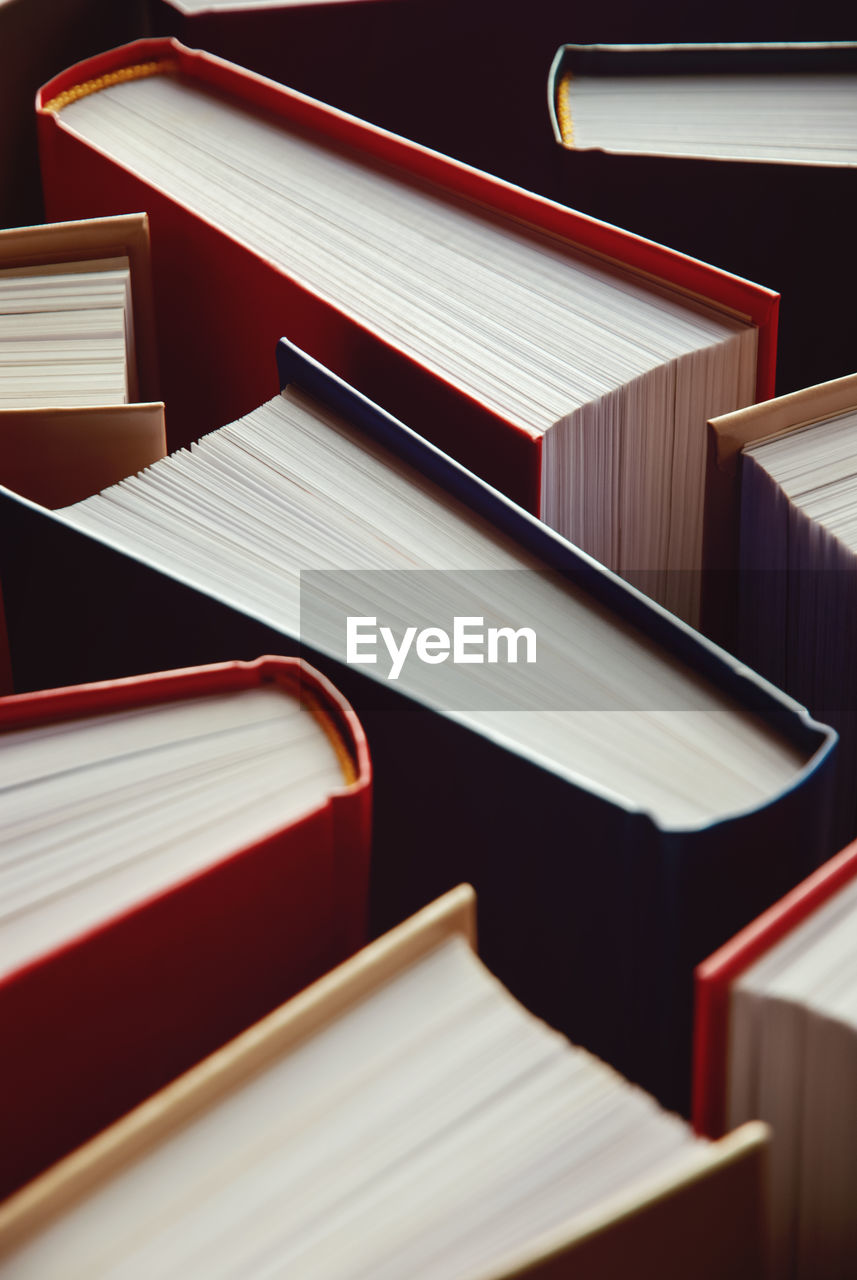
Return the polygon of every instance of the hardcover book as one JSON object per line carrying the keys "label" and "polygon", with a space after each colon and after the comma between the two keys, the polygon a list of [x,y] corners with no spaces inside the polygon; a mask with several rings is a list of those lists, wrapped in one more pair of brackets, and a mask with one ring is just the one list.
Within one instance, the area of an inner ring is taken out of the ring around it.
{"label": "hardcover book", "polygon": [[[54,508],[74,502],[163,456],[166,450],[164,411],[158,392],[148,219],[141,214],[0,230],[0,483],[42,505]],[[0,583],[0,692],[11,692],[12,686]]]}
{"label": "hardcover book", "polygon": [[[239,421],[95,498],[53,514],[7,491],[1,509],[9,633],[21,688],[193,661],[299,646],[345,692],[366,725],[377,773],[372,919],[382,929],[466,875],[483,895],[485,954],[501,976],[529,1005],[665,1099],[686,1099],[692,965],[829,854],[825,807],[834,737],[791,702],[294,348],[282,344],[282,394]],[[461,625],[496,638],[503,661],[454,658]],[[360,655],[348,655],[349,626],[360,631]],[[599,981],[581,985],[576,976],[593,965]]]}
{"label": "hardcover book", "polygon": [[5,1039],[0,1066],[0,1195],[6,1195],[356,949],[365,940],[371,777],[365,737],[351,709],[325,678],[295,659],[265,657],[0,698],[0,751],[3,779],[2,858],[0,862],[0,1013]]}
{"label": "hardcover book", "polygon": [[851,839],[857,831],[855,780],[857,773],[857,695],[853,671],[857,601],[853,588],[855,553],[854,519],[857,508],[857,377],[851,375],[713,420],[710,426],[706,521],[706,558],[715,568],[712,577],[737,583],[736,651],[741,658],[836,728],[841,738],[835,798],[837,844]]}
{"label": "hardcover book", "polygon": [[814,1280],[851,1274],[857,1264],[857,1229],[853,1209],[853,1190],[857,1176],[854,1065],[857,1042],[854,984],[857,901],[857,846],[849,845],[697,968],[694,1115],[698,1130],[713,1135],[750,1118],[763,1118],[774,1127],[768,1185],[771,1205],[773,1276]]}
{"label": "hardcover book", "polygon": [[[0,230],[0,479],[7,486],[48,507],[67,505],[163,456],[166,447],[163,407],[159,402],[148,218],[141,213]],[[119,377],[106,375],[119,362]]]}
{"label": "hardcover book", "polygon": [[592,1280],[610,1280],[628,1273],[657,1280],[718,1280],[723,1274],[753,1280],[764,1270],[764,1125],[752,1124],[709,1144],[598,1060],[556,1035],[519,1005],[476,958],[472,891],[461,886],[349,960],[0,1207],[0,1273],[21,1278],[104,1274],[107,1267],[147,1274],[224,1272],[253,1277],[275,1270],[324,1277],[468,1277],[474,1280],[585,1275]]}
{"label": "hardcover book", "polygon": [[[132,44],[70,69],[44,88],[39,99],[40,144],[47,206],[54,217],[144,206],[152,221],[161,364],[171,446],[181,445],[275,393],[266,354],[282,333],[578,544],[690,621],[698,617],[705,419],[772,393],[777,298],[769,291],[551,203],[173,40]],[[160,145],[164,127],[171,131],[170,148]]]}

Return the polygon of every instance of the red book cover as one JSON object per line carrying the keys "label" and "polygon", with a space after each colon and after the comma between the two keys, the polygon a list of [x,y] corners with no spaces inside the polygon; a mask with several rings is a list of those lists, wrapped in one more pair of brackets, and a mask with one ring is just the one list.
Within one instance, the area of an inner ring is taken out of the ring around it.
{"label": "red book cover", "polygon": [[699,1133],[718,1138],[725,1132],[725,1110],[728,1064],[729,1004],[732,983],[750,966],[857,874],[857,842],[853,842],[828,861],[698,966],[695,972],[694,1066],[692,1112],[694,1125]]}
{"label": "red book cover", "polygon": [[43,87],[37,99],[45,204],[52,219],[143,209],[150,215],[163,394],[167,404],[170,447],[176,447],[249,410],[277,391],[269,356],[283,331],[307,352],[521,504],[538,515],[542,436],[494,411],[375,334],[348,313],[76,135],[63,121],[62,105],[79,96],[151,62],[151,74],[169,69],[229,96],[239,105],[262,111],[414,179],[429,182],[451,196],[517,220],[647,276],[741,314],[759,327],[757,399],[772,395],[778,296],[763,288],[515,187],[213,56],[189,50],[174,40],[141,40],[73,66]]}
{"label": "red book cover", "polygon": [[0,1197],[11,1192],[353,952],[365,941],[370,839],[371,771],[366,739],[354,712],[327,679],[296,658],[264,657],[252,662],[234,662],[0,698],[0,732],[148,704],[236,691],[273,683],[308,707],[332,743],[342,767],[343,785],[290,823],[189,874],[0,978],[0,1019],[5,1049],[0,1058]]}

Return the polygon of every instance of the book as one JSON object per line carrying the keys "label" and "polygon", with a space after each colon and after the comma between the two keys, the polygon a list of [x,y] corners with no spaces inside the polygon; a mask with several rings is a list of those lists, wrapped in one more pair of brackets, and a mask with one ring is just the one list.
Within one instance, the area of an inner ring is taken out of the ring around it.
{"label": "book", "polygon": [[852,843],[708,959],[696,970],[697,1010],[694,1097],[695,1124],[702,1133],[716,1134],[748,1117],[763,1117],[774,1127],[769,1175],[774,1277],[793,1276],[808,1280],[852,1273],[857,1262],[857,1234],[852,1206],[855,1176],[854,1061],[857,1027],[854,1010],[854,945],[857,904],[857,847]]}
{"label": "book", "polygon": [[595,1280],[626,1274],[630,1258],[640,1277],[757,1277],[764,1266],[762,1175],[766,1129],[754,1123],[709,1144],[598,1060],[561,1038],[519,1005],[474,955],[473,892],[463,885],[366,948],[0,1207],[0,1272],[21,1277],[101,1273],[107,1262],[143,1274],[226,1272],[256,1277],[269,1269],[321,1276],[511,1277],[585,1275]]}
{"label": "book", "polygon": [[[385,928],[466,875],[483,895],[485,956],[517,996],[663,1099],[687,1103],[692,965],[829,854],[825,807],[834,737],[788,700],[298,350],[281,344],[282,396],[105,494],[52,514],[8,492],[0,504],[9,635],[19,688],[217,658],[229,652],[300,651],[334,680],[361,716],[376,764],[372,928]],[[485,645],[494,630],[500,661],[457,662],[450,642],[462,620]],[[349,654],[349,624],[367,641],[359,656]],[[384,628],[401,658],[396,672],[386,655]],[[580,966],[598,968],[598,982],[578,984]]]}
{"label": "book", "polygon": [[[563,46],[558,50],[549,78],[549,102],[565,199],[580,199],[587,210],[775,288],[782,296],[778,350],[777,390],[781,394],[851,373],[853,364],[849,335],[849,300],[857,286],[857,271],[849,215],[857,189],[856,155],[847,138],[854,109],[857,44],[846,41],[821,42]],[[845,124],[837,142],[834,132],[837,119]],[[640,138],[638,124],[644,122],[650,139]]]}
{"label": "book", "polygon": [[0,1153],[0,1197],[21,1185],[356,949],[365,940],[371,777],[365,738],[353,711],[325,678],[295,659],[267,657],[28,693],[0,699],[0,754],[3,760],[3,854],[0,863],[0,1010],[6,1047],[0,1062],[2,1149]]}
{"label": "book", "polygon": [[857,692],[852,677],[855,599],[851,587],[855,548],[852,526],[855,504],[851,478],[857,466],[857,377],[851,375],[714,420],[710,425],[710,454],[706,525],[709,559],[737,583],[736,653],[838,730],[840,741],[835,797],[836,839],[839,846],[857,833],[854,781],[857,774]]}
{"label": "book", "polygon": [[[854,404],[856,381],[851,375],[814,387],[807,387],[737,413],[722,415],[707,424],[706,469],[703,523],[703,613],[713,637],[734,652],[738,645],[739,578],[741,506],[741,451],[744,446],[843,412]],[[782,685],[786,673],[780,664],[774,680]]]}
{"label": "book", "polygon": [[[266,354],[282,333],[587,550],[690,621],[697,619],[704,420],[771,393],[777,298],[764,290],[540,199],[223,62],[168,41],[143,41],[72,68],[42,89],[39,110],[43,179],[52,217],[143,205],[153,221],[161,361],[171,446],[181,445],[274,394]],[[252,306],[235,308],[238,282]],[[171,129],[171,147],[160,146],[161,127]]]}
{"label": "book", "polygon": [[148,222],[144,213],[0,230],[0,478],[5,485],[46,506],[62,506],[82,498],[163,456],[166,449],[163,404],[159,401]]}
{"label": "book", "polygon": [[[163,403],[158,400],[148,220],[143,213],[125,216],[0,230],[0,483],[47,507],[58,507],[79,500],[164,455],[166,443]],[[89,279],[89,301],[112,302],[114,353],[104,352],[102,333],[106,311],[85,308],[80,283]],[[0,694],[13,688],[0,598]],[[51,343],[46,326],[59,323],[61,338]],[[76,341],[81,328],[91,332],[87,347]],[[83,355],[96,356],[85,376]],[[112,370],[113,394],[102,375]],[[101,320],[101,331],[90,324],[93,314]],[[108,354],[108,365],[97,358]]]}

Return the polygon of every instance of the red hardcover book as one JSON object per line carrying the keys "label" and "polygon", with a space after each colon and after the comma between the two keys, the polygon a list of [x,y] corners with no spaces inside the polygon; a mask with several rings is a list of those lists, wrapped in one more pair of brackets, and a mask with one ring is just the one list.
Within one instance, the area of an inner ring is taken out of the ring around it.
{"label": "red hardcover book", "polygon": [[62,106],[97,87],[139,75],[141,65],[154,74],[169,70],[235,102],[318,138],[324,145],[347,150],[414,183],[430,183],[445,196],[549,233],[552,237],[748,319],[759,328],[756,398],[772,395],[778,296],[729,274],[534,195],[207,54],[189,50],[174,40],[141,40],[73,66],[41,89],[37,102],[46,205],[53,219],[145,208],[150,217],[163,391],[168,407],[168,432],[172,448],[249,410],[277,391],[269,357],[283,331],[307,352],[533,512],[539,512],[542,435],[500,413],[384,339],[339,306],[246,245],[84,139],[64,122]]}
{"label": "red hardcover book", "polygon": [[[252,662],[233,662],[15,696],[0,700],[1,734],[108,713],[121,719],[136,707],[232,695],[266,685],[301,703],[316,722],[321,750],[332,744],[343,780],[320,803],[300,804],[295,817],[202,865],[161,879],[159,888],[82,928],[67,922],[61,943],[16,966],[7,931],[4,972],[0,973],[0,1013],[4,1046],[0,1061],[0,1197],[19,1186],[354,951],[364,942],[370,835],[371,771],[365,736],[353,711],[327,679],[296,658],[264,657]],[[15,768],[17,745],[7,755],[7,768]]]}
{"label": "red hardcover book", "polygon": [[752,964],[833,895],[857,874],[857,841],[832,858],[697,967],[695,974],[694,1066],[692,1112],[696,1131],[711,1137],[720,1137],[725,1131],[725,1104],[727,1083],[730,991],[733,983]]}

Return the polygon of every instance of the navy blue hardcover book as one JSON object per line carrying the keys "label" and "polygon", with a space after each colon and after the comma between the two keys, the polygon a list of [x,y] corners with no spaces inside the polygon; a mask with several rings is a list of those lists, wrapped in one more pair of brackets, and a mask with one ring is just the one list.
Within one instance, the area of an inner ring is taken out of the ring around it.
{"label": "navy blue hardcover book", "polygon": [[[604,625],[605,651],[612,635],[641,639],[664,671],[678,668],[722,701],[723,715],[739,714],[776,739],[789,762],[781,782],[757,803],[732,806],[705,820],[666,821],[616,788],[566,768],[505,729],[494,732],[492,719],[401,688],[375,668],[343,661],[341,652],[278,622],[267,604],[251,605],[226,580],[215,589],[168,536],[128,553],[119,536],[81,531],[74,507],[54,512],[0,489],[0,565],[15,686],[23,690],[268,653],[302,653],[335,682],[359,714],[370,743],[375,781],[372,905],[374,931],[385,929],[454,884],[470,880],[480,895],[481,950],[492,969],[528,1006],[674,1107],[688,1107],[693,967],[829,856],[828,797],[835,736],[784,695],[573,546],[288,343],[278,349],[281,385],[345,423],[353,438],[442,495],[525,559],[525,573],[543,574],[567,588]],[[569,663],[580,643],[568,633]]]}

